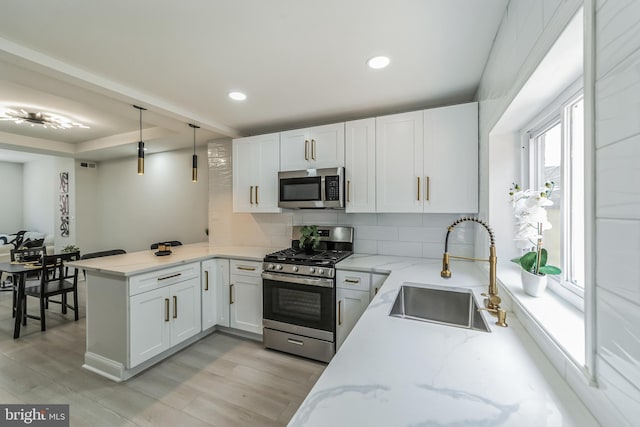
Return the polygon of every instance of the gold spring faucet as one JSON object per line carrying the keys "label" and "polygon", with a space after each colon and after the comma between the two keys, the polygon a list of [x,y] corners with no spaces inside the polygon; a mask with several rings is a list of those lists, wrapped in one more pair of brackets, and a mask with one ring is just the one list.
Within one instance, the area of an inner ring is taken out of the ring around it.
{"label": "gold spring faucet", "polygon": [[[489,279],[488,292],[481,295],[487,298],[484,299],[485,307],[479,310],[485,310],[495,317],[497,317],[496,325],[506,327],[506,311],[500,307],[501,298],[498,295],[496,273],[497,261],[495,243],[495,236],[491,228],[484,221],[471,217],[463,217],[453,222],[448,228],[445,241],[445,250],[443,255],[443,259],[441,277],[446,278],[451,278],[451,273],[449,266],[449,262],[450,258],[478,261],[485,261],[489,262]],[[448,254],[448,241],[450,233],[456,226],[463,222],[474,222],[483,226],[489,234],[490,240],[489,259],[481,259],[458,256]]]}

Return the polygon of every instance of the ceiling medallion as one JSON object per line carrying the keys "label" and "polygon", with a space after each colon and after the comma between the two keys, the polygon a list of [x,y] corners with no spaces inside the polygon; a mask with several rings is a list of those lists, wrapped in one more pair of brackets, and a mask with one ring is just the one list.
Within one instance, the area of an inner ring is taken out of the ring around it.
{"label": "ceiling medallion", "polygon": [[81,123],[75,122],[68,118],[61,115],[42,111],[34,112],[27,111],[23,108],[14,108],[3,108],[0,112],[0,121],[12,121],[18,124],[27,123],[33,126],[39,125],[49,129],[63,129],[80,128],[87,129],[90,127]]}

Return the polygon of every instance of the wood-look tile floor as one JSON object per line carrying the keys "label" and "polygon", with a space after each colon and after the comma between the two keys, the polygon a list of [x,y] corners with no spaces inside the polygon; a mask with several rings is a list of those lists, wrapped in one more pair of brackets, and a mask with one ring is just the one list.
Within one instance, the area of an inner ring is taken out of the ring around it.
{"label": "wood-look tile floor", "polygon": [[[123,383],[115,383],[82,368],[85,347],[84,284],[81,280],[79,293],[81,319],[73,322],[73,312],[62,316],[59,305],[50,305],[47,315],[47,331],[40,332],[39,321],[30,319],[17,340],[13,339],[13,319],[11,315],[11,292],[0,292],[0,403],[54,404],[59,403],[70,404],[70,426],[282,426],[286,425],[324,369],[324,364],[265,349],[260,343],[216,332],[127,381]],[[37,314],[38,300],[30,298],[28,312]]]}

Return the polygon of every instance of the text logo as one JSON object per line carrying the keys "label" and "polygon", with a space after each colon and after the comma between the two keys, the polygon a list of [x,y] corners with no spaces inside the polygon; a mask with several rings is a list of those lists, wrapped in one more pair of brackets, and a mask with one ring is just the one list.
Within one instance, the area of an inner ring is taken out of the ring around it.
{"label": "text logo", "polygon": [[16,426],[60,427],[69,427],[69,404],[60,404],[44,405],[38,404],[34,405],[28,404],[0,404],[0,426],[5,426],[9,427]]}

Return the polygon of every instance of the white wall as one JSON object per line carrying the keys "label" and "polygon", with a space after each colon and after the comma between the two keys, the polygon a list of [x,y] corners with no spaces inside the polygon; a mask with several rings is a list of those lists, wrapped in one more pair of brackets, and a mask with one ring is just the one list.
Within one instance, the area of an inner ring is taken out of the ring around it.
{"label": "white wall", "polygon": [[100,196],[97,191],[98,185],[98,168],[86,168],[80,166],[81,161],[75,161],[75,186],[76,202],[75,207],[76,241],[76,245],[81,249],[81,253],[88,253],[93,251],[97,247],[100,240],[99,228],[97,225],[100,214],[99,203]]}
{"label": "white wall", "polygon": [[0,234],[9,234],[14,233],[23,229],[23,163],[0,162],[0,200],[3,206],[0,210]]}
{"label": "white wall", "polygon": [[[78,170],[78,180],[86,177],[95,183],[95,187],[86,182],[76,185],[78,206],[77,229],[82,234],[80,250],[85,253],[102,250],[121,248],[129,251],[148,250],[151,243],[166,240],[178,240],[185,244],[206,241],[208,191],[207,156],[206,147],[197,151],[200,160],[199,181],[195,183],[191,182],[191,150],[182,150],[149,155],[145,155],[145,175],[137,176],[137,160],[135,153],[129,158],[99,163],[95,172]],[[88,214],[80,216],[80,212]]]}
{"label": "white wall", "polygon": [[[241,214],[232,212],[232,179],[231,140],[217,140],[209,143],[210,186],[210,204],[209,211],[210,243],[217,245],[243,245],[273,247],[278,250],[290,246],[292,225],[338,225],[353,226],[355,230],[355,252],[362,253],[435,258],[441,258],[444,248],[444,241],[448,225],[461,216],[453,214],[347,214],[343,211],[325,210],[286,210],[281,214]],[[451,254],[465,256],[473,256],[473,224],[462,224],[450,235]]]}
{"label": "white wall", "polygon": [[56,161],[54,157],[48,157],[31,161],[24,163],[23,170],[23,188],[24,192],[23,223],[24,229],[30,231],[36,231],[47,234],[53,234],[55,229],[55,218],[57,203],[56,192],[58,181],[56,170]]}
{"label": "white wall", "polygon": [[595,125],[596,243],[596,347],[597,377],[608,403],[615,406],[631,425],[638,425],[640,418],[640,262],[640,187],[640,74],[640,1],[599,1],[595,2],[595,104],[596,120]]}
{"label": "white wall", "polygon": [[[596,225],[595,249],[596,271],[595,295],[596,315],[596,355],[595,375],[598,386],[589,385],[586,377],[576,369],[560,372],[601,423],[606,426],[636,426],[640,417],[640,278],[640,268],[637,260],[640,256],[640,189],[636,184],[640,179],[640,92],[640,44],[640,1],[585,0],[586,17],[595,9],[596,121],[596,168],[587,172],[587,176],[595,173]],[[495,151],[490,150],[489,133],[582,3],[576,0],[511,0],[497,36],[477,94],[480,111],[480,168],[481,172],[480,203],[481,216],[488,214],[491,200],[495,204],[493,193],[507,190],[489,187],[489,171],[495,167]],[[496,144],[503,144],[506,139],[500,139]]]}

